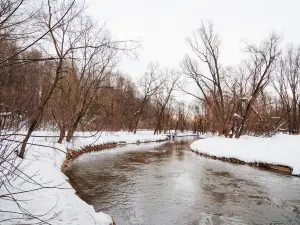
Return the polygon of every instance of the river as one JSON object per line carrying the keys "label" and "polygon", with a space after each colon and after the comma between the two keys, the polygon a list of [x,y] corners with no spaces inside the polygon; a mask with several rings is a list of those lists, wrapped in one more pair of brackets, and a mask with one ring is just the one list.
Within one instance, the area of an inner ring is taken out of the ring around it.
{"label": "river", "polygon": [[237,165],[201,157],[190,151],[189,146],[194,139],[190,138],[177,141],[172,141],[162,144],[150,144],[130,145],[116,149],[84,155],[72,162],[66,173],[81,198],[89,204],[93,205],[96,211],[102,211],[113,216],[117,225],[187,225],[210,224],[300,224],[300,179],[298,178],[252,167],[245,165]]}

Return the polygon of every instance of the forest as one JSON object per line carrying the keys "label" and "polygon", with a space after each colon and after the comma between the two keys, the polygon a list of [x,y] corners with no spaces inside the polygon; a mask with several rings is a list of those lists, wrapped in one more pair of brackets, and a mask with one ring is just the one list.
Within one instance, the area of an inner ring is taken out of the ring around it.
{"label": "forest", "polygon": [[[135,58],[140,46],[139,42],[132,40],[114,40],[108,29],[95,22],[86,14],[84,6],[71,1],[60,3],[50,1],[36,9],[30,9],[30,4],[25,1],[4,1],[1,5],[1,55],[0,96],[1,130],[27,129],[28,133],[24,140],[22,151],[25,149],[26,141],[33,131],[45,127],[52,127],[61,131],[57,142],[70,141],[75,131],[106,130],[125,130],[135,133],[137,129],[152,129],[156,134],[170,130],[192,130],[196,132],[217,132],[222,135],[238,137],[247,133],[270,135],[280,130],[296,135],[299,131],[300,114],[299,83],[300,50],[298,46],[282,47],[280,37],[273,33],[257,46],[248,44],[245,47],[245,57],[237,67],[222,65],[219,59],[221,53],[219,49],[221,42],[219,34],[214,30],[212,23],[203,24],[186,41],[193,54],[184,56],[180,66],[181,70],[170,68],[161,68],[158,62],[149,62],[148,69],[140,78],[139,83],[134,83],[129,75],[124,75],[115,68],[122,54],[126,54]],[[194,101],[188,102],[177,100],[174,96],[174,92],[181,92],[194,97]]]}

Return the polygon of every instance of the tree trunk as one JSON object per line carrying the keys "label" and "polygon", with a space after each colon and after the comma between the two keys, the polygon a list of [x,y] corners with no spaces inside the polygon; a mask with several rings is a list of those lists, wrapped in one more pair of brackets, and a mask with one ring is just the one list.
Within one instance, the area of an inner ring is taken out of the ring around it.
{"label": "tree trunk", "polygon": [[161,131],[161,125],[162,115],[164,108],[162,109],[161,110],[158,117],[156,125],[154,132],[154,135],[159,133],[157,132],[160,131]]}
{"label": "tree trunk", "polygon": [[193,124],[193,134],[196,134],[197,132],[197,125],[198,127],[197,121],[194,121]]}
{"label": "tree trunk", "polygon": [[297,130],[297,134],[299,134],[300,126],[299,122],[300,124],[300,103],[298,106],[298,117]]}
{"label": "tree trunk", "polygon": [[141,115],[141,113],[140,113],[137,118],[135,123],[134,130],[134,134],[136,134],[138,125]]}
{"label": "tree trunk", "polygon": [[252,102],[253,100],[251,99],[248,103],[246,108],[245,113],[242,119],[241,124],[238,131],[237,136],[236,134],[235,138],[240,138],[240,137],[243,133],[246,126],[246,124],[250,115],[250,111]]}
{"label": "tree trunk", "polygon": [[230,133],[229,137],[232,138],[235,132],[235,128],[236,122],[235,123],[236,119],[234,119],[232,123],[231,130],[230,128]]}
{"label": "tree trunk", "polygon": [[69,143],[71,140],[73,136],[75,130],[74,127],[72,127],[69,129],[68,130],[66,138],[66,141]]}
{"label": "tree trunk", "polygon": [[68,131],[66,139],[67,142],[70,142],[72,138],[74,133],[78,126],[85,113],[84,111],[81,111],[77,116],[73,124],[68,130]]}
{"label": "tree trunk", "polygon": [[175,126],[175,132],[176,134],[179,124],[179,119],[178,119]]}
{"label": "tree trunk", "polygon": [[297,94],[293,93],[292,106],[292,134],[296,134],[297,132],[297,110],[296,97],[295,95]]}
{"label": "tree trunk", "polygon": [[60,128],[60,133],[59,138],[57,142],[58,143],[60,143],[60,145],[65,137],[65,127],[61,127],[63,128]]}
{"label": "tree trunk", "polygon": [[131,132],[132,132],[132,119],[130,119],[129,122],[128,127],[128,131]]}
{"label": "tree trunk", "polygon": [[26,149],[27,144],[30,137],[33,132],[37,126],[41,118],[43,111],[43,110],[44,109],[40,108],[37,113],[32,120],[30,126],[24,139],[22,142],[21,149],[18,156],[21,158],[24,158],[24,156]]}
{"label": "tree trunk", "polygon": [[34,127],[30,127],[22,143],[21,149],[19,155],[17,155],[21,158],[24,158],[24,156],[27,144],[30,137],[34,130]]}

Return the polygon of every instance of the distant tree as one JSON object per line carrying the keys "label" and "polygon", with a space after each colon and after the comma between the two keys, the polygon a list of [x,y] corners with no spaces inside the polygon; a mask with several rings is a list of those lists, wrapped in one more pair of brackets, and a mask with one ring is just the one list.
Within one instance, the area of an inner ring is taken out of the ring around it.
{"label": "distant tree", "polygon": [[245,104],[245,108],[244,112],[241,117],[240,125],[235,136],[237,138],[244,134],[250,115],[251,111],[253,111],[257,114],[253,107],[255,102],[260,94],[261,94],[269,83],[272,75],[276,67],[276,63],[281,54],[280,45],[280,38],[275,35],[271,35],[269,39],[263,43],[262,47],[253,46],[249,45],[247,49],[250,55],[246,65],[247,70],[251,87],[250,90],[249,98],[245,98],[245,101],[243,101]]}
{"label": "distant tree", "polygon": [[175,71],[171,71],[167,69],[163,71],[164,75],[163,76],[165,80],[163,84],[162,89],[159,93],[156,98],[156,101],[158,105],[158,112],[155,129],[154,130],[154,134],[157,134],[162,132],[163,128],[163,119],[166,109],[167,105],[171,99],[173,93],[177,86],[177,83],[179,79],[179,74]]}
{"label": "distant tree", "polygon": [[147,103],[149,103],[149,102],[153,96],[155,96],[164,84],[165,83],[165,79],[162,75],[160,70],[159,69],[159,65],[154,63],[150,63],[148,67],[148,72],[145,73],[140,80],[139,85],[141,89],[141,102],[137,112],[135,112],[132,116],[131,121],[134,121],[134,125],[132,128],[130,124],[130,126],[129,130],[134,132],[135,133],[136,133],[140,119],[145,108]]}
{"label": "distant tree", "polygon": [[[197,60],[192,59],[190,56],[186,56],[181,65],[184,74],[195,83],[201,94],[202,95],[197,95],[190,91],[185,89],[181,89],[186,93],[193,96],[202,101],[207,105],[217,121],[218,130],[222,133],[226,132],[227,119],[224,98],[224,72],[222,71],[222,67],[219,61],[220,51],[220,42],[218,34],[215,33],[212,23],[211,23],[206,26],[202,23],[201,27],[194,33],[192,37],[188,38],[187,42],[190,48],[193,52]],[[201,63],[207,66],[207,72],[204,72],[199,68]]]}

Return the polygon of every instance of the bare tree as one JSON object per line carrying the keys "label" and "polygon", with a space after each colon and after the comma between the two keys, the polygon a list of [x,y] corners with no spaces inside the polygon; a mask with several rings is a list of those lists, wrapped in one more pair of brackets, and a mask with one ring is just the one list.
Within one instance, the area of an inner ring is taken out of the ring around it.
{"label": "bare tree", "polygon": [[299,78],[300,74],[299,67],[299,61],[300,50],[298,49],[296,50],[292,45],[288,50],[286,54],[282,57],[279,63],[279,67],[277,69],[277,74],[276,78],[273,83],[273,87],[279,96],[280,102],[282,120],[285,121],[285,124],[288,128],[289,134],[295,134],[299,132],[299,125],[300,121],[299,114],[300,116],[299,101],[299,84],[300,86]]}
{"label": "bare tree", "polygon": [[187,105],[182,101],[177,103],[176,116],[175,133],[179,130],[182,132],[185,130],[188,130],[188,123],[189,111],[187,109]]}
{"label": "bare tree", "polygon": [[65,49],[65,40],[67,33],[68,28],[76,17],[70,13],[72,8],[74,7],[74,0],[68,3],[62,3],[62,5],[55,5],[49,0],[47,6],[43,12],[43,18],[44,32],[50,37],[48,37],[54,48],[57,56],[56,66],[54,74],[46,74],[49,78],[48,88],[43,91],[39,104],[37,108],[30,118],[28,131],[24,139],[19,153],[19,157],[23,159],[25,152],[27,143],[33,131],[37,128],[43,117],[44,110],[54,91],[58,83],[62,77],[63,69],[63,63],[70,49]]}
{"label": "bare tree", "polygon": [[300,90],[299,89],[300,70],[299,66],[300,58],[300,49],[295,50],[292,46],[288,51],[287,55],[283,62],[284,70],[285,76],[287,80],[289,86],[288,88],[291,92],[291,109],[292,113],[291,118],[291,134],[295,134],[299,133],[299,108],[298,110],[299,98]]}
{"label": "bare tree", "polygon": [[[265,111],[267,102],[264,93],[265,88],[269,83],[272,75],[276,67],[276,63],[280,55],[280,37],[273,35],[259,47],[251,45],[246,46],[249,57],[244,66],[238,69],[230,68],[223,69],[219,62],[219,47],[220,43],[218,35],[214,32],[212,24],[209,24],[208,29],[203,23],[201,27],[191,38],[187,38],[188,44],[196,57],[196,60],[186,56],[181,65],[183,73],[189,78],[197,88],[200,93],[199,95],[183,87],[180,88],[186,93],[196,98],[203,103],[205,108],[206,120],[208,121],[213,132],[218,131],[219,135],[231,136],[235,135],[236,139],[246,132],[249,120],[253,114],[265,127],[260,130],[266,129],[267,121],[260,114],[255,107],[256,101],[260,95],[265,107],[261,107],[261,111]],[[204,68],[200,69],[200,65],[206,65],[206,71]],[[258,127],[251,126],[251,130],[258,129]]]}
{"label": "bare tree", "polygon": [[[219,36],[214,32],[213,25],[210,23],[207,28],[203,22],[201,26],[193,35],[193,36],[187,39],[187,43],[195,55],[197,60],[192,59],[190,56],[186,56],[181,65],[184,74],[194,82],[197,86],[201,94],[201,96],[194,94],[193,92],[182,89],[184,92],[195,97],[200,100],[205,102],[215,116],[218,121],[218,125],[220,132],[224,134],[227,121],[226,120],[224,98],[224,85],[221,83],[225,80],[223,71],[219,61],[220,49],[219,51],[220,43]],[[206,72],[204,72],[199,68],[201,63],[207,66]]]}
{"label": "bare tree", "polygon": [[162,91],[157,95],[156,101],[159,107],[159,109],[156,124],[154,131],[154,135],[155,134],[161,133],[163,129],[163,118],[166,108],[167,105],[172,97],[172,95],[174,91],[177,86],[177,83],[179,79],[179,75],[176,71],[168,70],[167,69],[162,72],[164,73],[163,77],[165,77],[165,81],[162,87]]}
{"label": "bare tree", "polygon": [[158,64],[150,63],[148,67],[149,71],[145,73],[143,77],[141,78],[139,86],[140,86],[141,90],[142,97],[141,98],[142,100],[139,108],[137,112],[133,115],[131,120],[135,119],[134,126],[132,129],[133,132],[136,133],[141,116],[145,108],[146,104],[150,101],[153,96],[157,94],[158,90],[162,87],[165,81],[160,75],[159,66]]}
{"label": "bare tree", "polygon": [[118,51],[118,45],[109,39],[111,38],[105,35],[101,37],[101,33],[98,34],[90,31],[86,35],[84,39],[85,47],[81,49],[80,54],[78,58],[82,59],[77,63],[78,79],[75,86],[75,94],[73,104],[72,112],[69,122],[68,126],[67,143],[71,140],[74,132],[78,126],[80,122],[84,117],[88,111],[95,98],[96,94],[105,86],[105,82],[112,73],[112,71],[116,64],[116,58]]}
{"label": "bare tree", "polygon": [[252,46],[248,45],[249,60],[247,63],[247,71],[250,78],[251,85],[251,89],[249,98],[245,98],[245,109],[241,119],[241,124],[239,127],[238,131],[234,137],[239,138],[245,131],[250,114],[253,109],[254,104],[257,98],[263,91],[269,83],[272,75],[276,66],[276,62],[280,56],[281,52],[280,47],[280,39],[277,35],[272,34],[268,40],[264,42],[261,47]]}

